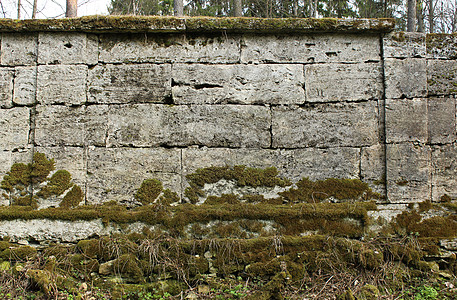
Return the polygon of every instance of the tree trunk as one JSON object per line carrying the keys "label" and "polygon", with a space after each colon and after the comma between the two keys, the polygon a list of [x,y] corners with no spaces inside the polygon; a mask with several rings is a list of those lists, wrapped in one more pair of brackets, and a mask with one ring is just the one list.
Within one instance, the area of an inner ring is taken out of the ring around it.
{"label": "tree trunk", "polygon": [[37,8],[37,0],[34,0],[33,2],[32,15],[32,19],[35,19],[36,18]]}
{"label": "tree trunk", "polygon": [[407,13],[407,31],[409,32],[413,32],[415,31],[416,11],[416,0],[408,0]]}
{"label": "tree trunk", "polygon": [[77,17],[77,0],[67,0],[66,3],[66,17],[69,18],[73,18]]}
{"label": "tree trunk", "polygon": [[417,16],[418,32],[425,32],[424,23],[423,5],[422,0],[419,0],[417,4],[417,11],[416,9]]}
{"label": "tree trunk", "polygon": [[17,19],[20,19],[21,15],[21,0],[18,0],[18,4],[16,5],[18,5],[17,12]]}
{"label": "tree trunk", "polygon": [[298,0],[294,0],[293,3],[293,17],[298,17]]}
{"label": "tree trunk", "polygon": [[178,17],[182,17],[183,15],[183,0],[174,0],[174,16]]}
{"label": "tree trunk", "polygon": [[429,0],[429,29],[430,33],[433,33],[434,31],[434,11],[433,0]]}
{"label": "tree trunk", "polygon": [[242,17],[243,13],[242,12],[242,0],[234,0],[234,16],[237,17]]}

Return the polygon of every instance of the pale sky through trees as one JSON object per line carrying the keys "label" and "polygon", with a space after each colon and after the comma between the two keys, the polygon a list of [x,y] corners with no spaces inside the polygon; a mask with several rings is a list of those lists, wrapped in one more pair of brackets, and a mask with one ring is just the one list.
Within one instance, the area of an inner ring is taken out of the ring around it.
{"label": "pale sky through trees", "polygon": [[[37,18],[59,18],[65,16],[65,12],[66,0],[38,0]],[[95,15],[97,14],[102,15],[107,15],[108,13],[107,7],[111,0],[78,0],[78,16]],[[0,7],[0,17],[17,18],[17,0],[0,0],[2,7]],[[21,19],[31,18],[33,0],[21,0],[21,4],[22,8],[21,13]]]}

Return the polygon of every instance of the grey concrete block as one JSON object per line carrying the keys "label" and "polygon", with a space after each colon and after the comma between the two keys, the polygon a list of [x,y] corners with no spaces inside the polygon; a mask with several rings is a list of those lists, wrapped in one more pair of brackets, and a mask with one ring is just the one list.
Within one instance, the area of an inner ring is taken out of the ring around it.
{"label": "grey concrete block", "polygon": [[353,62],[380,61],[380,51],[379,38],[377,35],[331,34],[317,34],[315,35],[280,35],[276,36],[268,35],[247,35],[243,36],[243,46],[241,52],[241,60],[243,63],[256,62],[267,63],[271,62],[290,63]]}
{"label": "grey concrete block", "polygon": [[378,143],[378,116],[377,101],[367,101],[369,102],[351,103],[334,103],[318,104],[301,107],[273,107],[273,123],[272,127],[273,137],[273,147],[278,148],[330,147],[349,146],[355,147],[366,146],[370,146]]}
{"label": "grey concrete block", "polygon": [[386,139],[387,143],[412,142],[417,142],[426,143],[428,136],[427,100],[426,98],[415,98],[411,99],[386,99]]}
{"label": "grey concrete block", "polygon": [[426,58],[426,34],[417,32],[393,32],[383,37],[383,46],[384,56],[387,58]]}
{"label": "grey concrete block", "polygon": [[3,33],[1,41],[1,64],[10,66],[27,65],[36,65],[37,61],[38,37],[38,33]]}
{"label": "grey concrete block", "polygon": [[453,144],[451,145],[433,146],[432,151],[432,196],[434,201],[440,201],[440,198],[445,194],[449,196],[454,200],[457,198],[457,163],[456,159],[457,151],[457,145]]}
{"label": "grey concrete block", "polygon": [[84,146],[85,130],[85,107],[52,106],[40,105],[36,107],[35,136],[35,144],[38,146]]}
{"label": "grey concrete block", "polygon": [[13,95],[13,85],[14,69],[10,68],[0,68],[0,108],[11,108],[13,105],[12,101]]}
{"label": "grey concrete block", "polygon": [[14,88],[13,95],[13,103],[17,105],[26,105],[30,106],[36,103],[37,77],[37,67],[33,66],[29,67],[16,67],[15,70]]}
{"label": "grey concrete block", "polygon": [[427,93],[427,79],[426,60],[421,58],[409,58],[401,60],[400,59],[386,58],[385,61],[386,98],[390,99],[399,98],[425,97]]}
{"label": "grey concrete block", "polygon": [[426,44],[427,50],[427,57],[435,59],[457,59],[457,35],[453,34],[427,34],[427,40]]}
{"label": "grey concrete block", "polygon": [[314,64],[305,66],[305,80],[306,100],[309,102],[333,102],[346,100],[351,101],[376,99],[380,99],[382,95],[382,71],[380,63],[364,63],[360,64]]}
{"label": "grey concrete block", "polygon": [[431,200],[431,151],[430,146],[424,145],[416,145],[412,143],[405,143],[401,144],[390,144],[386,145],[387,159],[387,192],[388,200],[392,203],[406,203],[421,202],[427,200]]}
{"label": "grey concrete block", "polygon": [[98,61],[98,37],[95,35],[77,32],[41,32],[38,37],[39,41],[38,50],[38,64],[82,64],[95,65]]}
{"label": "grey concrete block", "polygon": [[167,102],[169,97],[171,97],[171,65],[167,64],[158,65],[150,64],[132,64],[128,65],[105,65],[97,66],[89,71],[88,80],[88,98],[89,102],[96,103],[115,104],[148,102],[163,103]]}
{"label": "grey concrete block", "polygon": [[88,153],[87,199],[87,204],[100,203],[113,200],[119,202],[132,203],[134,199],[134,195],[144,179],[150,179],[154,178],[162,181],[164,187],[181,194],[181,149],[145,148],[114,148],[116,149],[90,147]]}
{"label": "grey concrete block", "polygon": [[47,65],[38,67],[37,90],[37,102],[43,104],[55,104],[78,105],[87,102],[86,89],[87,72],[88,68],[86,65]]}
{"label": "grey concrete block", "polygon": [[305,100],[304,90],[303,86],[304,82],[303,65],[213,65],[191,64],[178,64],[173,66],[173,102],[177,104],[211,104],[226,103],[249,104],[302,104]]}
{"label": "grey concrete block", "polygon": [[427,73],[428,95],[442,95],[457,94],[457,61],[441,60],[427,60]]}
{"label": "grey concrete block", "polygon": [[140,33],[138,34],[104,34],[100,36],[100,61],[108,63],[139,62],[153,62],[157,63],[170,62],[218,63],[235,63],[240,61],[240,38],[236,36],[227,36],[222,34],[218,36],[209,37],[201,36],[187,36],[183,34],[154,34]]}
{"label": "grey concrete block", "polygon": [[427,99],[428,111],[428,142],[432,144],[441,144],[452,143],[456,141],[456,100],[455,96],[447,96],[445,97],[432,97]]}
{"label": "grey concrete block", "polygon": [[0,151],[8,150],[23,149],[27,148],[29,142],[30,122],[30,109],[25,107],[20,108],[4,109],[0,109]]}

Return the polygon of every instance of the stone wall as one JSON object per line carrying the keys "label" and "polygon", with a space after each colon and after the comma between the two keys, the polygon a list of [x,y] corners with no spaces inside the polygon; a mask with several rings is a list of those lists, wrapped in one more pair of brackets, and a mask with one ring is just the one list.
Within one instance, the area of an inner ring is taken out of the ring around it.
{"label": "stone wall", "polygon": [[185,200],[186,175],[208,166],[241,165],[259,168],[276,167],[281,175],[296,182],[300,179],[351,178],[368,182],[374,190],[386,196],[380,202],[388,212],[401,211],[408,203],[429,200],[439,201],[442,195],[457,197],[455,182],[456,127],[457,55],[455,49],[457,36],[391,33],[393,23],[389,20],[348,20],[297,21],[245,19],[107,18],[56,21],[1,22],[0,102],[0,178],[17,162],[30,162],[35,151],[56,159],[56,169],[66,169],[71,173],[75,182],[83,188],[87,204],[110,201],[129,202],[144,179],[156,177]]}

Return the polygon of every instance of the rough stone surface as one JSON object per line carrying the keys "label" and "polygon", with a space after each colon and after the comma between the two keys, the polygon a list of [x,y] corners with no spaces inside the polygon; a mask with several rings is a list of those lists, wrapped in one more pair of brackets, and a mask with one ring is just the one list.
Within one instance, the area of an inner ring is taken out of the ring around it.
{"label": "rough stone surface", "polygon": [[165,103],[171,95],[171,65],[167,64],[163,65],[143,64],[133,64],[129,65],[103,65],[97,66],[89,71],[88,82],[88,92],[89,102],[98,103],[105,103],[116,104],[114,103],[148,102]]}
{"label": "rough stone surface", "polygon": [[429,58],[438,59],[457,59],[457,34],[427,34],[427,54]]}
{"label": "rough stone surface", "polygon": [[446,250],[453,251],[457,251],[457,239],[444,239],[440,240],[440,246],[445,248]]}
{"label": "rough stone surface", "polygon": [[[27,164],[32,162],[32,156],[33,156],[32,152],[31,147],[26,147],[28,148],[22,149],[19,151],[3,151],[5,150],[0,151],[0,182],[2,181],[3,177],[6,173],[10,171],[11,167],[14,163],[23,163]],[[2,198],[0,192],[0,202]]]}
{"label": "rough stone surface", "polygon": [[270,35],[246,35],[243,39],[243,45],[241,53],[241,61],[244,63],[259,62],[264,63],[274,62],[287,63],[317,63],[340,62],[355,62],[380,61],[380,51],[379,40],[369,35],[357,35],[348,34],[344,35],[328,34],[317,34],[315,35],[291,35],[287,36],[281,35],[274,37]]}
{"label": "rough stone surface", "polygon": [[35,33],[23,33],[19,34],[15,33],[3,33],[1,40],[1,64],[10,66],[25,65],[35,65],[37,61],[37,51],[38,35]]}
{"label": "rough stone surface", "polygon": [[272,128],[273,136],[273,147],[278,148],[328,147],[347,146],[357,147],[377,144],[378,140],[378,124],[377,101],[367,101],[369,102],[351,103],[333,103],[317,104],[306,106],[300,108],[286,107],[273,107],[273,124]]}
{"label": "rough stone surface", "polygon": [[16,105],[26,105],[30,106],[36,103],[37,74],[37,68],[34,66],[30,67],[16,67],[15,70],[14,88],[13,99],[13,103]]}
{"label": "rough stone surface", "polygon": [[387,58],[422,58],[426,57],[426,34],[422,33],[414,32],[394,32],[387,35],[383,38],[384,56]]}
{"label": "rough stone surface", "polygon": [[421,202],[431,198],[431,151],[430,146],[422,145],[416,145],[412,143],[406,143],[402,144],[390,144],[386,145],[387,159],[387,184],[388,198],[391,202],[398,203],[402,203]]}
{"label": "rough stone surface", "polygon": [[385,163],[385,146],[382,144],[378,144],[368,147],[363,147],[361,150],[360,175],[362,181],[369,183],[371,188],[376,192],[380,193],[381,195],[385,195],[386,168]]}
{"label": "rough stone surface", "polygon": [[134,195],[144,179],[148,179],[155,178],[162,181],[164,188],[168,188],[176,192],[180,195],[181,187],[181,149],[148,148],[100,148],[90,147],[88,153],[87,200],[88,204],[107,202],[113,200],[119,202],[129,203],[133,202]]}
{"label": "rough stone surface", "polygon": [[376,63],[365,63],[361,64],[314,64],[305,66],[305,78],[306,100],[309,102],[329,102],[349,100],[350,101],[380,99],[382,95],[382,76],[380,64]]}
{"label": "rough stone surface", "polygon": [[457,94],[457,61],[439,60],[429,60],[427,63],[427,75],[428,91],[429,95],[442,95]]}
{"label": "rough stone surface", "polygon": [[[379,226],[385,225],[397,216],[403,212],[408,209],[408,204],[377,204],[378,210],[374,211],[369,211],[367,212],[369,217],[373,218],[373,219],[376,223],[380,223]],[[371,228],[374,229],[376,228]]]}
{"label": "rough stone surface", "polygon": [[387,143],[412,142],[417,142],[426,143],[428,136],[427,100],[424,98],[415,98],[411,99],[386,99],[386,139]]}
{"label": "rough stone surface", "polygon": [[390,58],[386,58],[385,61],[386,99],[403,98],[425,97],[427,93],[427,81],[426,60],[419,58],[394,59]]}
{"label": "rough stone surface", "polygon": [[210,104],[227,103],[250,104],[301,104],[305,102],[303,65],[213,65],[191,64],[179,64],[173,66],[173,101],[177,104]]}
{"label": "rough stone surface", "polygon": [[[36,107],[35,144],[39,146],[84,146],[85,130],[84,117],[85,107],[54,106],[41,105]],[[60,130],[56,130],[57,127]]]}
{"label": "rough stone surface", "polygon": [[12,101],[13,91],[13,84],[14,70],[10,68],[0,68],[0,108],[11,108],[13,105]]}
{"label": "rough stone surface", "polygon": [[235,63],[240,61],[240,39],[237,35],[228,37],[219,32],[214,36],[187,36],[183,34],[165,34],[167,35],[138,33],[139,34],[105,34],[100,36],[100,61],[107,63],[140,62],[152,62],[156,63],[171,62],[181,62],[185,63],[189,62],[200,63]]}
{"label": "rough stone surface", "polygon": [[52,65],[48,66],[38,66],[37,91],[37,102],[43,104],[55,104],[78,105],[86,102],[86,84],[88,67],[85,65]]}
{"label": "rough stone surface", "polygon": [[442,195],[446,194],[453,199],[457,199],[457,164],[455,158],[457,154],[457,145],[453,144],[452,145],[434,146],[432,149],[432,196],[434,201],[439,201]]}
{"label": "rough stone surface", "polygon": [[441,144],[452,143],[456,141],[456,100],[455,96],[449,96],[445,97],[436,97],[428,98],[427,102],[428,108],[428,133],[429,131],[428,143],[435,144]]}
{"label": "rough stone surface", "polygon": [[[107,146],[133,146],[138,147],[161,146],[182,146],[197,145],[217,147],[270,147],[270,128],[271,118],[269,109],[261,106],[249,107],[241,105],[233,105],[213,106],[207,105],[185,106],[177,106],[146,104],[137,104],[133,105],[114,105],[109,107],[106,113],[106,107],[88,106],[88,118],[97,120],[100,115],[104,116],[108,125],[107,132],[99,132],[106,130],[99,126],[99,122],[95,122],[96,128],[87,126],[87,131],[92,135],[87,138],[97,145],[106,143]],[[137,118],[140,114],[142,118]]]}
{"label": "rough stone surface", "polygon": [[98,61],[98,38],[97,36],[84,33],[68,32],[50,33],[43,32],[39,34],[38,57],[38,64],[80,64],[82,63],[92,65],[96,64]]}
{"label": "rough stone surface", "polygon": [[27,147],[29,139],[30,123],[30,108],[21,107],[21,108],[4,109],[0,109],[0,151],[22,149]]}

